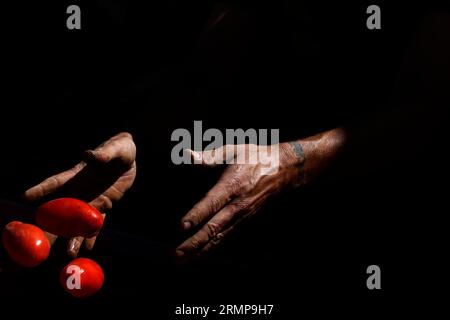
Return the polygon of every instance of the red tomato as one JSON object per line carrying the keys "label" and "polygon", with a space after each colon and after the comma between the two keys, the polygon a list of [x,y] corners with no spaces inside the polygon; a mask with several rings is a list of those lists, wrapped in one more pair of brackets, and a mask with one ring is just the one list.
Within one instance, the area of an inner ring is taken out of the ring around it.
{"label": "red tomato", "polygon": [[60,275],[60,282],[64,289],[73,296],[79,298],[85,298],[91,296],[96,293],[102,288],[104,281],[104,274],[102,268],[93,260],[86,258],[77,258],[64,267]]}
{"label": "red tomato", "polygon": [[3,245],[12,260],[23,267],[35,267],[47,259],[50,251],[50,243],[42,230],[34,225],[22,223],[17,221],[12,221],[3,229],[2,239]]}
{"label": "red tomato", "polygon": [[37,224],[45,230],[56,235],[70,238],[79,236],[86,237],[91,237],[96,235],[100,230],[103,224],[103,217],[97,209],[90,205],[80,200],[69,198],[60,198],[48,202],[40,206],[37,211],[35,219]]}

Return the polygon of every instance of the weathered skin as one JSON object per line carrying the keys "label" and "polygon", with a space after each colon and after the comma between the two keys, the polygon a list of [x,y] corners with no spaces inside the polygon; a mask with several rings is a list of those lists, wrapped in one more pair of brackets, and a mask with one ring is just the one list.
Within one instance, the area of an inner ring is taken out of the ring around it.
{"label": "weathered skin", "polygon": [[[274,195],[287,189],[294,188],[307,183],[320,174],[336,156],[344,143],[345,139],[345,131],[340,129],[335,129],[310,138],[279,145],[280,151],[279,163],[274,162],[277,167],[270,175],[264,173],[264,164],[229,164],[217,183],[182,219],[182,229],[186,231],[201,226],[200,230],[180,245],[176,250],[177,258],[185,259],[206,253],[218,244],[242,222],[252,216]],[[194,160],[202,159],[202,165],[211,166],[210,162],[215,164],[214,158],[223,152],[223,148],[212,151],[205,151],[201,153],[190,151]],[[249,145],[241,145],[235,147],[235,158],[241,152],[250,153]],[[261,152],[265,146],[256,146],[254,152]]]}
{"label": "weathered skin", "polygon": [[[87,202],[96,208],[101,212],[111,209],[114,202],[120,200],[124,194],[133,184],[136,174],[136,148],[132,136],[128,133],[120,133],[93,150],[89,150],[85,152],[85,159],[72,168],[68,170],[48,178],[25,192],[24,197],[27,201],[35,201],[56,192],[75,198],[81,199]],[[84,240],[85,246],[88,250],[93,249],[96,237],[85,239],[81,237],[76,237],[69,240],[67,249],[70,256],[76,257]],[[56,236],[51,234],[47,234],[52,245],[56,239]]]}
{"label": "weathered skin", "polygon": [[[352,127],[331,130],[297,142],[301,145],[304,156],[299,156],[294,143],[284,143],[280,145],[281,154],[278,173],[271,176],[261,176],[257,165],[229,165],[217,184],[181,220],[182,229],[186,231],[200,227],[199,231],[182,243],[176,250],[177,257],[182,261],[206,253],[218,244],[244,220],[254,215],[258,210],[271,196],[291,187],[306,184],[312,181],[331,165],[335,165],[337,156],[344,152],[346,156],[346,163],[339,164],[339,171],[343,174],[352,174],[356,172],[370,172],[383,165],[397,163],[401,165],[402,161],[411,161],[410,152],[418,148],[418,140],[421,149],[428,150],[424,146],[435,138],[448,119],[447,113],[449,101],[448,91],[450,87],[450,15],[446,12],[432,12],[425,17],[410,49],[406,54],[397,79],[396,93],[389,103],[393,105],[392,110],[362,119]],[[424,121],[433,124],[436,129],[424,131],[420,130]],[[203,153],[204,158],[212,155]],[[199,155],[193,154],[194,159]]]}

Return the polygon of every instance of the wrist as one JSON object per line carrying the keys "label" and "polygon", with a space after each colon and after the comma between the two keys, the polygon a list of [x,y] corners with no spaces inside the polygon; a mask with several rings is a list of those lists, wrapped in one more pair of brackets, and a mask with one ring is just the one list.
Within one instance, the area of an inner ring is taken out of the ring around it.
{"label": "wrist", "polygon": [[305,165],[307,158],[302,143],[299,141],[292,141],[288,142],[282,143],[280,148],[281,154],[280,153],[281,166],[284,170],[285,174],[285,181],[289,185],[296,187],[306,184],[305,173]]}
{"label": "wrist", "polygon": [[285,165],[297,169],[297,180],[296,185],[303,185],[312,181],[324,171],[335,159],[344,146],[346,139],[346,135],[344,129],[335,129],[304,139],[285,143]]}
{"label": "wrist", "polygon": [[342,151],[347,140],[347,136],[345,130],[340,128],[337,128],[299,141],[303,148],[305,154],[308,161],[305,163],[306,181],[309,182],[321,175],[332,163],[334,163],[338,156]]}

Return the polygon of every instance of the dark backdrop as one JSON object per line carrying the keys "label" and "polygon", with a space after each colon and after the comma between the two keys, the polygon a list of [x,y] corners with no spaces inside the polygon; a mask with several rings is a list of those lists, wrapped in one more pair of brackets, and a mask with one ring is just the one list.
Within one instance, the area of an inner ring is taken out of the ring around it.
{"label": "dark backdrop", "polygon": [[[76,164],[83,150],[95,146],[119,131],[131,131],[138,147],[138,178],[133,188],[107,218],[105,234],[92,256],[105,267],[106,287],[99,296],[87,302],[74,302],[61,291],[55,277],[65,258],[55,257],[36,271],[16,270],[7,275],[2,271],[2,294],[29,302],[36,296],[48,297],[71,306],[101,305],[101,309],[121,309],[132,304],[153,313],[169,314],[177,303],[274,303],[280,313],[311,309],[320,314],[331,310],[357,312],[354,303],[372,310],[394,303],[398,296],[414,296],[440,279],[440,250],[443,239],[441,215],[445,197],[439,182],[446,181],[445,158],[436,152],[440,135],[428,147],[427,157],[416,160],[417,150],[411,150],[411,160],[370,173],[319,182],[310,188],[279,197],[207,260],[192,266],[176,267],[167,252],[183,238],[178,232],[178,220],[216,181],[221,171],[204,171],[192,166],[177,167],[170,162],[171,134],[175,128],[193,128],[193,120],[202,120],[206,128],[280,128],[282,140],[306,136],[326,129],[356,121],[364,114],[379,113],[388,110],[403,56],[422,17],[431,5],[382,4],[383,30],[370,32],[365,26],[367,1],[359,4],[288,1],[233,1],[223,5],[232,7],[231,13],[216,28],[206,28],[214,2],[169,0],[135,4],[122,1],[78,1],[82,11],[82,30],[67,31],[65,10],[71,2],[4,4],[3,53],[3,90],[0,115],[2,144],[0,197],[19,201],[21,192],[46,177]],[[380,265],[383,275],[382,292],[369,292],[365,286],[365,269],[372,264]],[[434,130],[433,122],[416,129],[426,131]]]}

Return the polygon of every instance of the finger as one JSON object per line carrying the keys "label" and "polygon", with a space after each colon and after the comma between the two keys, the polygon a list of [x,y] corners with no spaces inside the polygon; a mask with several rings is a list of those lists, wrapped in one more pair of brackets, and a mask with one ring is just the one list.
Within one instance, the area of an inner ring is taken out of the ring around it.
{"label": "finger", "polygon": [[227,238],[231,233],[235,231],[237,226],[244,222],[246,220],[251,216],[251,212],[247,212],[247,213],[242,215],[228,226],[225,228],[212,239],[199,251],[198,255],[201,256],[213,250],[219,245],[223,242],[223,240]]}
{"label": "finger", "polygon": [[53,245],[55,242],[58,236],[48,232],[45,232],[45,234],[48,240],[49,240],[50,246],[54,246]]}
{"label": "finger", "polygon": [[82,244],[84,239],[83,237],[74,237],[69,240],[67,247],[67,253],[70,257],[75,258],[77,257]]}
{"label": "finger", "polygon": [[218,247],[229,234],[233,231],[235,227],[233,226],[228,229],[223,230],[218,236],[210,241],[198,252],[197,256],[202,256],[212,251]]}
{"label": "finger", "polygon": [[[95,244],[97,237],[98,236],[93,236],[95,237],[87,238],[85,239],[84,244],[85,249],[91,251],[93,248]],[[102,215],[104,219],[106,218],[106,214],[102,214]]]}
{"label": "finger", "polygon": [[93,250],[93,248],[95,244],[97,237],[96,235],[95,237],[93,237],[85,239],[84,244],[85,249],[89,251]]}
{"label": "finger", "polygon": [[85,152],[84,156],[85,162],[92,162],[107,163],[114,159],[118,159],[125,164],[130,165],[134,162],[135,158],[136,151],[136,147],[133,141],[131,134],[123,132],[113,137],[98,147],[94,150],[89,150]]}
{"label": "finger", "polygon": [[187,255],[193,255],[199,252],[211,241],[216,241],[224,236],[222,231],[236,216],[241,215],[246,206],[241,201],[234,201],[221,210],[194,235],[182,243],[176,250],[177,257],[181,258]]}
{"label": "finger", "polygon": [[227,186],[226,180],[222,180],[217,183],[206,195],[203,199],[198,202],[182,219],[181,225],[182,229],[186,231],[202,223],[207,219],[214,215],[221,209],[231,200],[234,195],[233,190]]}
{"label": "finger", "polygon": [[211,150],[199,151],[194,151],[190,149],[184,149],[191,157],[191,158],[195,164],[201,164],[207,166],[213,167],[219,165],[229,163],[243,147],[239,145],[226,145]]}
{"label": "finger", "polygon": [[96,208],[97,208],[100,212],[109,210],[112,208],[113,204],[111,198],[104,194],[102,194],[89,203],[92,206]]}
{"label": "finger", "polygon": [[201,152],[199,152],[189,149],[184,149],[184,152],[188,154],[194,164],[202,164],[202,159]]}
{"label": "finger", "polygon": [[63,186],[66,182],[72,178],[84,168],[86,164],[85,162],[81,162],[69,170],[68,170],[58,174],[50,177],[46,179],[37,185],[29,189],[24,193],[23,198],[27,201],[35,201],[49,194],[54,192]]}

